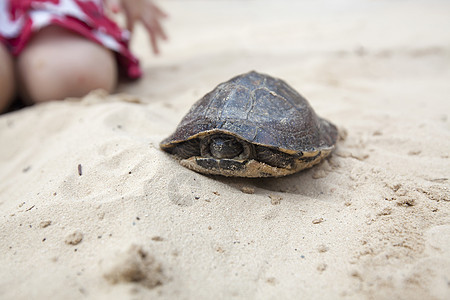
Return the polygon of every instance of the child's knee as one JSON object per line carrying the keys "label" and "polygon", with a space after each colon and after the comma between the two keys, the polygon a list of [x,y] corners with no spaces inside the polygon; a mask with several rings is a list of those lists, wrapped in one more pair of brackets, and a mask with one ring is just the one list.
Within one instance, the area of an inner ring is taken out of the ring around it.
{"label": "child's knee", "polygon": [[114,89],[117,81],[117,68],[114,54],[105,48],[82,37],[62,29],[52,29],[47,32],[43,31],[41,35],[36,36],[18,58],[17,63],[18,72],[23,96],[34,102],[40,102],[52,100],[59,100],[69,97],[81,97],[95,89],[104,89],[110,92]]}
{"label": "child's knee", "polygon": [[0,42],[0,113],[7,108],[11,102],[14,95],[15,90],[14,67],[13,60],[11,56],[5,47]]}

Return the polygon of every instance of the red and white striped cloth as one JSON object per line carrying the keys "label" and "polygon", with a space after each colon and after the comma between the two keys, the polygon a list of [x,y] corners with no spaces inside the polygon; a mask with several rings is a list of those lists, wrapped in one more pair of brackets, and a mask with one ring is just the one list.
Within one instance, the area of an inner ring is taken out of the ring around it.
{"label": "red and white striped cloth", "polygon": [[25,48],[33,33],[49,25],[54,25],[62,27],[77,33],[117,53],[116,55],[120,68],[129,78],[137,78],[142,75],[138,60],[131,52],[129,48],[129,43],[130,35],[129,31],[119,28],[118,25],[106,16],[103,7],[103,0],[0,0],[0,40],[9,50],[13,55],[17,56]]}

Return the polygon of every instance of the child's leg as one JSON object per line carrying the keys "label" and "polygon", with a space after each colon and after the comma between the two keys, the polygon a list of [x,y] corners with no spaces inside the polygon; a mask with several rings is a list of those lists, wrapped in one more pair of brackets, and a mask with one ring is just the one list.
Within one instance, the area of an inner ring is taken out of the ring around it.
{"label": "child's leg", "polygon": [[70,97],[81,97],[95,89],[101,88],[110,92],[116,87],[118,71],[114,54],[109,50],[79,35],[62,28],[54,26],[50,26],[38,31],[17,59],[17,70],[20,94],[26,99],[35,103],[53,100],[58,100]]}
{"label": "child's leg", "polygon": [[13,58],[2,43],[0,43],[0,112],[4,111],[8,107],[11,102],[14,95],[15,89],[14,67]]}

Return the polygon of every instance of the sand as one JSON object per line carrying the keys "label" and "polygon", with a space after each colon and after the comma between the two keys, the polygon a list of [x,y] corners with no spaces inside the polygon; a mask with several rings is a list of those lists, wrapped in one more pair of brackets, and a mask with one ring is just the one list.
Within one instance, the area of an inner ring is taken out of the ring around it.
{"label": "sand", "polygon": [[[160,1],[171,17],[166,25],[171,41],[161,46],[163,55],[154,58],[142,28],[136,32],[132,47],[141,58],[145,75],[139,82],[121,84],[118,93],[110,96],[98,90],[81,99],[69,99],[26,108],[0,117],[0,299],[328,299],[450,299],[450,157],[450,3],[446,1],[241,1]],[[219,83],[248,70],[255,70],[283,78],[307,98],[318,114],[332,121],[347,135],[330,158],[314,168],[285,178],[269,179],[239,179],[204,176],[185,169],[159,149],[158,143],[171,133],[192,104]]]}

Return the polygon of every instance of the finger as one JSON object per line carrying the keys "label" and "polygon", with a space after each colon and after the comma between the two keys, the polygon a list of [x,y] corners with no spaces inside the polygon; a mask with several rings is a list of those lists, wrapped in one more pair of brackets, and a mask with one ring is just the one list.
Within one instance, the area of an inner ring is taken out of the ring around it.
{"label": "finger", "polygon": [[158,55],[159,54],[159,50],[156,37],[154,34],[150,34],[150,39],[153,51],[155,55]]}
{"label": "finger", "polygon": [[155,12],[158,17],[167,18],[168,16],[168,14],[166,13],[157,6],[155,4],[151,3],[150,4],[151,9]]}
{"label": "finger", "polygon": [[131,32],[133,32],[134,28],[134,26],[135,20],[133,15],[127,10],[125,10],[126,24],[126,28]]}
{"label": "finger", "polygon": [[166,34],[159,21],[160,20],[154,19],[151,25],[151,26],[155,33],[156,34],[164,40],[166,40],[168,39]]}
{"label": "finger", "polygon": [[157,36],[153,28],[148,23],[144,23],[144,25],[149,33],[151,45],[153,50],[154,54],[159,54],[159,49],[157,43]]}
{"label": "finger", "polygon": [[164,40],[168,40],[167,35],[162,27],[160,22],[156,16],[155,18],[153,12],[150,8],[141,20],[144,24],[147,29],[151,28],[156,37],[160,37]]}

